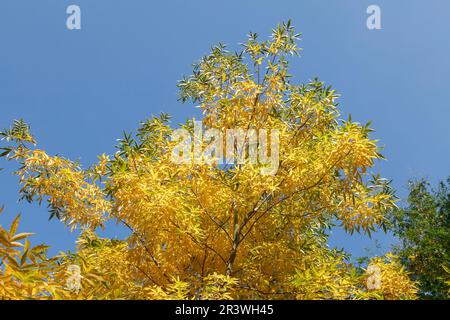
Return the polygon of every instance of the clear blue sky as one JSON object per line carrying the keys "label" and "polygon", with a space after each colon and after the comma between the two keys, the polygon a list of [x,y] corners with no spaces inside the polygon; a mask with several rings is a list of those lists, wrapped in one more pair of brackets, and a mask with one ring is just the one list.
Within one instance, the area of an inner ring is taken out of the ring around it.
{"label": "clear blue sky", "polygon": [[[71,0],[0,0],[0,127],[9,126],[13,119],[23,118],[30,123],[42,149],[90,164],[103,152],[113,153],[116,140],[123,130],[131,131],[147,116],[163,111],[171,113],[176,123],[196,114],[194,109],[177,101],[175,82],[185,74],[189,74],[191,64],[209,51],[211,45],[224,41],[234,49],[250,30],[266,36],[277,23],[290,18],[302,34],[302,58],[292,62],[293,81],[301,82],[317,76],[338,90],[343,117],[351,113],[354,120],[362,122],[373,120],[374,135],[385,148],[384,153],[388,160],[377,164],[376,170],[393,180],[399,196],[405,197],[407,179],[414,177],[429,177],[434,183],[450,174],[450,0],[368,0],[225,1]],[[7,214],[0,217],[1,224],[7,223],[15,213],[23,212],[23,222],[20,229],[37,233],[33,241],[51,244],[54,252],[72,247],[76,237],[56,221],[48,222],[46,208],[18,202],[17,181],[8,165],[6,170],[0,173],[0,203],[5,205]],[[364,247],[373,247],[374,241],[358,236],[348,236],[335,229],[330,242],[357,255],[364,255]],[[70,31],[66,29],[66,7],[71,4],[80,5],[82,12],[82,30]],[[382,30],[369,31],[366,27],[366,9],[371,3],[381,6]],[[386,250],[393,239],[379,233],[377,237]],[[107,234],[122,236],[122,230],[113,227]]]}

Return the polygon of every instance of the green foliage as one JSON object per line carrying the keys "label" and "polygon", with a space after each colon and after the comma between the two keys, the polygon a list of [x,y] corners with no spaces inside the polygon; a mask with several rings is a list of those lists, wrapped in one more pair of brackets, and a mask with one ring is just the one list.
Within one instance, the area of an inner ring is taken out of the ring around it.
{"label": "green foliage", "polygon": [[410,182],[410,193],[408,199],[408,206],[403,209],[395,210],[391,218],[395,235],[401,239],[401,244],[397,250],[402,263],[412,274],[413,278],[419,283],[420,295],[427,299],[449,299],[449,287],[450,274],[445,270],[450,270],[450,178],[445,182],[440,182],[437,190],[430,190],[430,184],[425,180]]}
{"label": "green foliage", "polygon": [[[22,120],[15,120],[11,128],[0,131],[0,141],[4,140],[7,142],[12,142],[16,144],[19,148],[24,146],[27,143],[35,144],[34,137],[30,133],[30,128],[28,124],[27,124]],[[8,147],[0,147],[0,158],[4,157],[8,157],[13,150],[9,145]],[[0,168],[0,171],[4,169]]]}

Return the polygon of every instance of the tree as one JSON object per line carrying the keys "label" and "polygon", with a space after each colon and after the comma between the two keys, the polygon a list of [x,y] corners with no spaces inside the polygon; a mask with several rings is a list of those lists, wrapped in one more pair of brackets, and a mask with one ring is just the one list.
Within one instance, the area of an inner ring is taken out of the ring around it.
{"label": "tree", "polygon": [[[3,155],[21,164],[17,174],[20,180],[22,198],[40,203],[46,201],[52,217],[56,217],[72,229],[81,227],[85,230],[78,244],[77,252],[59,257],[64,263],[79,266],[83,278],[79,298],[169,299],[173,298],[216,299],[241,298],[356,299],[372,298],[387,299],[414,298],[416,288],[393,259],[375,261],[383,270],[383,287],[369,291],[364,284],[368,275],[359,273],[348,263],[344,253],[328,248],[326,231],[334,220],[340,221],[348,232],[370,232],[385,225],[387,212],[394,208],[395,198],[387,180],[367,172],[381,156],[375,141],[369,138],[370,128],[351,121],[338,122],[337,93],[316,79],[303,85],[294,85],[288,72],[288,57],[299,53],[298,37],[289,21],[274,29],[269,40],[259,42],[257,34],[251,32],[240,53],[230,53],[223,44],[213,47],[211,53],[194,65],[193,74],[179,81],[180,100],[196,103],[203,112],[202,129],[219,131],[238,128],[245,132],[243,145],[233,140],[228,146],[242,161],[213,165],[214,158],[178,163],[173,159],[173,152],[180,144],[178,132],[170,126],[170,117],[165,114],[144,121],[135,135],[125,133],[118,146],[118,152],[112,156],[101,155],[97,164],[87,169],[63,157],[50,155],[32,146],[34,140],[27,125],[20,121],[2,133],[5,140],[10,142]],[[269,130],[267,155],[277,153],[276,170],[265,174],[268,164],[262,161],[256,162],[249,160],[252,130]],[[99,239],[94,232],[109,220],[115,220],[130,230],[130,236],[123,240]],[[198,138],[196,124],[193,118],[181,126],[202,149],[218,141]],[[190,160],[197,154],[196,148],[188,147],[181,154]]]}
{"label": "tree", "polygon": [[406,208],[395,210],[391,218],[395,235],[399,237],[401,241],[397,251],[402,263],[412,274],[413,278],[419,284],[420,294],[423,298],[432,299],[449,299],[450,263],[450,178],[445,182],[440,182],[436,191],[430,190],[430,184],[425,180],[410,181],[409,194]]}

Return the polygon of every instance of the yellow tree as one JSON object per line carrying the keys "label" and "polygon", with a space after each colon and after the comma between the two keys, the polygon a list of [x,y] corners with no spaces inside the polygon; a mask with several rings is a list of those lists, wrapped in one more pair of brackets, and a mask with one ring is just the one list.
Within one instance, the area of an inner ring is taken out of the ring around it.
{"label": "yellow tree", "polygon": [[[180,100],[193,102],[203,111],[201,124],[192,119],[177,129],[170,127],[170,116],[163,114],[144,121],[135,135],[125,135],[118,145],[118,152],[111,156],[101,155],[97,164],[84,170],[79,164],[58,156],[52,156],[33,147],[34,141],[26,124],[20,121],[1,135],[12,144],[5,147],[3,155],[20,163],[19,175],[22,197],[29,201],[48,202],[51,214],[72,228],[84,228],[76,254],[57,257],[62,261],[56,273],[61,275],[66,264],[79,264],[83,278],[82,290],[68,295],[84,298],[184,299],[271,298],[325,299],[376,298],[414,298],[415,288],[403,270],[390,262],[377,260],[385,275],[385,286],[371,291],[365,287],[366,276],[348,264],[343,253],[328,249],[326,231],[336,220],[349,232],[369,233],[385,224],[385,213],[394,207],[395,198],[387,180],[368,173],[376,160],[382,158],[375,141],[369,137],[370,127],[350,121],[339,121],[336,92],[317,80],[299,86],[293,83],[288,72],[288,58],[299,54],[298,37],[289,21],[276,27],[268,40],[261,41],[251,32],[240,53],[229,52],[223,44],[213,47],[212,52],[194,65],[193,73],[179,82]],[[130,230],[130,236],[122,241],[98,238],[93,231],[109,220],[116,220]],[[221,142],[219,137],[227,137],[230,129],[237,134]],[[226,161],[221,162],[221,154],[226,154]]]}

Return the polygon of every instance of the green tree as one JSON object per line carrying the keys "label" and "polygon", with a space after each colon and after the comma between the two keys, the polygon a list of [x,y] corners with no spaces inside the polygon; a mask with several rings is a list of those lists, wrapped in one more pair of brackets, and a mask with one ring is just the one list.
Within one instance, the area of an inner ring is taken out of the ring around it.
{"label": "green tree", "polygon": [[409,187],[409,194],[406,208],[395,210],[391,218],[395,235],[401,239],[401,243],[396,250],[403,265],[411,272],[412,276],[418,283],[421,297],[427,299],[449,299],[450,259],[450,178],[445,182],[440,182],[436,190],[431,189],[429,182],[425,180],[411,181]]}

